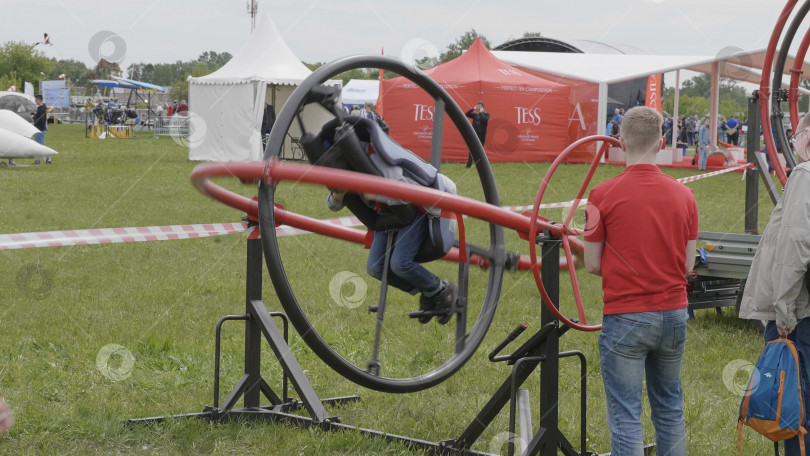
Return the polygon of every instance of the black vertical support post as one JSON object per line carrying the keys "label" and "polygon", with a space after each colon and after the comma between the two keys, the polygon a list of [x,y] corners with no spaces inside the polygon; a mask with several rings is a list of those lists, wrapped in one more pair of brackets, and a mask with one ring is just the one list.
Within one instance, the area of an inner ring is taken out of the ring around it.
{"label": "black vertical support post", "polygon": [[[248,228],[246,275],[246,314],[251,316],[251,301],[262,299],[262,278],[263,258],[259,226],[254,221],[248,221]],[[261,358],[262,332],[256,320],[251,318],[245,321],[245,368],[244,373],[249,376],[249,384],[253,384],[261,378]],[[244,406],[247,408],[260,406],[260,388],[248,388],[244,395]]]}
{"label": "black vertical support post", "polygon": [[430,164],[438,170],[440,170],[441,162],[441,155],[443,139],[443,126],[445,111],[445,105],[444,101],[440,99],[436,99],[434,107],[433,118],[432,134],[431,153]]}
{"label": "black vertical support post", "polygon": [[[556,456],[558,443],[561,436],[558,429],[559,419],[558,401],[559,397],[559,332],[556,328],[550,331],[545,341],[543,352],[546,356],[541,366],[540,379],[540,416],[539,427],[546,430],[542,438],[546,443],[540,449],[539,456]],[[559,303],[559,283],[560,239],[553,237],[550,231],[546,230],[543,236],[541,268],[541,277],[545,288],[552,302]],[[541,326],[551,323],[558,324],[556,318],[545,305],[541,305]]]}
{"label": "black vertical support post", "polygon": [[379,347],[383,326],[384,314],[386,305],[390,262],[393,246],[394,237],[396,236],[398,230],[387,230],[386,250],[383,267],[379,300],[375,311],[377,316],[376,321],[375,335],[373,347],[372,357],[368,364],[368,372],[378,376],[380,375],[381,364],[378,359],[379,353]]}
{"label": "black vertical support post", "polygon": [[[759,189],[759,173],[754,169],[747,169],[746,173],[745,212],[745,232],[749,234],[758,234],[758,211]],[[748,129],[746,141],[747,147],[747,159],[748,163],[757,163],[755,154],[760,151],[760,113],[758,97],[758,92],[754,91],[753,95],[748,101]]]}
{"label": "black vertical support post", "polygon": [[[456,345],[455,352],[460,353],[463,349],[466,342],[467,324],[467,313],[469,282],[469,260],[459,265],[458,282],[458,289],[459,295],[456,304],[462,310],[456,314]],[[468,260],[470,255],[469,248],[466,253]],[[459,246],[460,249],[466,249],[466,246]]]}

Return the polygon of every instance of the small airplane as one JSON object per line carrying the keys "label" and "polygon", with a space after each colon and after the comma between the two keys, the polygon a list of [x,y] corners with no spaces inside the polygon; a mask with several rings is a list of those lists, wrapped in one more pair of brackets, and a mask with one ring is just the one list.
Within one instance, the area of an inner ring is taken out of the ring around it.
{"label": "small airplane", "polygon": [[0,159],[7,159],[28,158],[39,159],[59,154],[51,148],[40,144],[29,138],[39,131],[38,129],[11,111],[0,108]]}

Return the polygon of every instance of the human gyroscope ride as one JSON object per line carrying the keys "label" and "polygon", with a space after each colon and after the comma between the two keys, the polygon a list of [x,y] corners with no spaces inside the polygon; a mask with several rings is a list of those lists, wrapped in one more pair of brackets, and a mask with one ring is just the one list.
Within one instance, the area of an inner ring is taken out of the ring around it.
{"label": "human gyroscope ride", "polygon": [[[567,330],[596,331],[601,326],[587,321],[577,282],[576,264],[582,264],[582,231],[570,225],[590,180],[607,148],[619,142],[607,136],[585,137],[566,148],[552,164],[541,183],[532,211],[520,214],[501,208],[494,177],[482,146],[462,110],[441,86],[413,66],[386,56],[352,56],[326,64],[311,74],[292,94],[279,113],[261,162],[203,164],[193,170],[191,180],[202,193],[246,213],[249,227],[247,247],[246,314],[225,316],[217,323],[215,357],[214,404],[200,413],[178,416],[205,418],[216,421],[237,418],[261,418],[335,430],[355,430],[440,454],[486,454],[471,448],[505,405],[510,404],[510,436],[515,434],[517,390],[538,366],[541,384],[539,430],[529,433],[524,454],[586,454],[586,368],[584,355],[578,351],[559,352],[559,339]],[[360,386],[387,393],[410,393],[434,387],[459,371],[478,349],[493,320],[501,293],[504,271],[532,271],[543,303],[540,329],[509,354],[500,354],[528,327],[522,323],[489,354],[489,361],[510,364],[511,372],[470,424],[455,439],[433,442],[347,425],[326,411],[326,406],[359,399],[355,396],[320,400],[288,344],[288,320],[315,355],[339,374]],[[457,265],[457,296],[450,307],[413,311],[410,316],[424,324],[434,317],[440,323],[455,323],[455,350],[428,372],[412,376],[391,375],[379,356],[385,325],[389,263],[399,224],[390,220],[385,223],[363,211],[365,206],[345,203],[367,230],[333,224],[286,209],[277,197],[279,183],[312,184],[357,195],[372,194],[403,201],[420,212],[446,238],[440,255],[422,245],[417,261],[440,259]],[[356,244],[357,250],[369,245],[369,232],[385,231],[387,240],[379,300],[368,310],[374,315],[374,339],[367,364],[350,361],[320,333],[302,302],[305,290],[293,287],[285,269],[301,258],[282,255],[276,228],[284,225]],[[338,91],[321,85],[336,74],[355,68],[379,68],[401,74],[421,88],[434,99],[433,139],[430,165],[397,144],[373,122],[345,114]],[[538,215],[551,176],[572,149],[595,140],[602,143],[565,217],[556,224]],[[475,160],[484,202],[443,190],[440,170],[444,114],[457,129]],[[558,428],[559,359],[569,357],[581,360],[580,447],[577,451]],[[245,373],[223,403],[219,403],[220,333],[223,323],[232,320],[245,321]],[[283,368],[282,392],[277,394],[261,374],[262,334]],[[284,138],[296,120],[302,132],[300,141],[310,165],[279,160]],[[262,299],[262,258],[266,265],[283,312],[269,312]],[[258,199],[249,199],[215,184],[211,179],[229,177],[258,187]],[[577,309],[559,309],[559,272],[562,267],[569,273]],[[506,252],[503,228],[512,229],[529,242],[529,255]],[[313,106],[331,114],[332,120],[312,131],[306,128],[300,114]],[[471,267],[485,270],[486,288],[480,301],[472,301],[468,292]],[[489,225],[484,246],[470,242],[468,226],[473,219]],[[321,166],[324,155],[338,149],[348,164],[347,169]],[[383,167],[387,164],[400,167],[410,180],[406,183],[388,178]],[[161,417],[130,420],[132,424],[160,421]],[[446,234],[453,221],[457,228],[447,245]],[[299,398],[288,397],[288,383],[292,384]],[[509,439],[509,454],[515,453],[514,439]],[[273,319],[283,321],[283,332]],[[244,407],[236,408],[238,400],[244,399]],[[293,413],[303,407],[308,415]],[[261,405],[263,395],[270,404]],[[475,319],[468,329],[468,317]]]}

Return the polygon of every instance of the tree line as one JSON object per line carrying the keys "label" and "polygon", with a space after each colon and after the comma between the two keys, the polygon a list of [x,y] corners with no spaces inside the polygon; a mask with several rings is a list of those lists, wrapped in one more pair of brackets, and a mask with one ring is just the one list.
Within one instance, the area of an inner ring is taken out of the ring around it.
{"label": "tree line", "polygon": [[[711,88],[711,76],[707,74],[701,74],[683,82],[679,94],[679,115],[704,117],[709,114],[710,104],[709,100]],[[736,80],[721,78],[719,88],[719,98],[718,113],[726,118],[731,115],[735,115],[742,120],[748,116],[748,98],[752,95],[752,91],[744,88]],[[674,87],[669,87],[664,90],[662,109],[670,114],[674,114]],[[805,113],[808,109],[808,96],[801,96],[799,100],[799,110]],[[803,88],[810,88],[810,83],[806,80],[801,80]],[[788,111],[787,104],[783,108],[784,112]]]}
{"label": "tree line", "polygon": [[[40,81],[57,79],[63,73],[72,87],[88,87],[92,84],[84,77],[99,71],[78,60],[49,58],[31,45],[21,42],[9,41],[0,45],[0,91],[15,85],[22,92],[24,80],[38,86]],[[187,78],[204,76],[217,70],[231,59],[232,55],[227,52],[205,51],[195,59],[170,63],[132,63],[127,68],[127,78],[164,86],[171,87],[170,96],[176,99],[188,99],[188,89]],[[710,75],[702,74],[683,82],[680,92],[679,114],[705,116],[709,110]],[[417,56],[416,65],[424,69],[455,59],[471,46],[476,38],[480,38],[487,49],[491,47],[488,39],[473,28],[460,35],[436,56]],[[733,114],[745,118],[749,93],[734,80],[721,79],[719,112],[726,117]],[[375,69],[354,69],[334,76],[345,84],[351,79],[378,79],[379,71]],[[671,114],[674,109],[674,87],[669,87],[664,90],[663,109]],[[808,97],[804,96],[800,102],[800,110],[808,111]],[[311,70],[319,68],[324,62],[303,63]],[[524,32],[522,38],[543,36],[536,32]],[[109,71],[101,71],[96,78],[109,78]],[[396,74],[385,71],[384,78],[396,77]],[[802,87],[810,88],[810,82],[802,80]]]}
{"label": "tree line", "polygon": [[[4,91],[15,85],[19,91],[24,90],[23,82],[30,82],[38,89],[40,80],[57,80],[62,74],[72,88],[86,88],[92,86],[88,78],[106,79],[110,78],[110,71],[98,67],[90,68],[83,62],[72,59],[56,59],[46,57],[43,52],[26,43],[14,41],[8,41],[0,45],[0,91]],[[222,66],[233,57],[227,52],[205,51],[197,59],[172,63],[133,63],[126,69],[128,78],[163,86],[171,86],[174,98],[187,98],[187,76],[199,77],[209,74]]]}
{"label": "tree line", "polygon": [[[84,88],[92,86],[86,76],[94,76],[98,79],[106,79],[110,77],[110,71],[89,67],[83,62],[72,59],[56,59],[46,57],[42,51],[35,49],[33,45],[9,40],[0,46],[0,90],[6,90],[12,86],[17,86],[19,91],[23,91],[23,82],[30,82],[37,88],[41,80],[55,80],[63,73],[70,86]],[[170,97],[178,99],[188,99],[187,78],[204,76],[217,70],[231,59],[232,55],[227,52],[205,51],[196,59],[171,63],[156,63],[140,62],[131,64],[125,69],[128,78],[163,86],[170,87]],[[490,48],[489,40],[473,28],[460,36],[445,49],[438,57],[424,56],[415,63],[422,68],[428,68],[451,60],[457,57],[472,44],[476,37],[480,37],[486,46]],[[377,79],[379,72],[375,69],[355,69],[340,74],[334,77],[346,83],[351,79]],[[314,70],[322,66],[325,62],[304,63],[309,69]],[[527,33],[523,36],[539,36],[539,33]],[[397,76],[386,72],[385,78]]]}

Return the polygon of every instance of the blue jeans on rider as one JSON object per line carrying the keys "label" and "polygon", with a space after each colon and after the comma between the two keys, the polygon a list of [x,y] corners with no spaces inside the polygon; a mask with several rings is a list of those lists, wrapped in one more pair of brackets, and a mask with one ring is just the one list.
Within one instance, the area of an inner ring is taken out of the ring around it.
{"label": "blue jeans on rider", "polygon": [[[396,288],[413,295],[425,291],[429,293],[437,290],[441,285],[440,279],[414,260],[419,248],[427,236],[428,228],[428,219],[426,215],[420,213],[411,223],[399,229],[394,242],[389,265],[388,283]],[[369,275],[380,281],[382,277],[388,233],[375,230],[366,268]]]}
{"label": "blue jeans on rider", "polygon": [[685,428],[682,403],[683,397],[680,375],[686,340],[687,308],[676,310],[605,315],[602,324],[602,331],[599,337],[600,360],[606,396],[607,420],[611,436],[611,455],[616,456],[643,456],[643,431],[641,422],[642,404],[642,390],[646,377],[647,393],[649,398],[656,437],[656,454],[671,456],[686,456]]}
{"label": "blue jeans on rider", "polygon": [[[792,341],[795,345],[797,350],[803,354],[805,361],[810,360],[810,318],[799,319],[796,329],[788,335],[788,339]],[[804,378],[802,388],[805,411],[805,420],[804,425],[806,429],[810,423],[807,417],[807,408],[810,403],[810,388],[804,386],[810,386],[806,365],[805,367],[802,371]],[[785,456],[799,456],[801,453],[797,436],[784,442]],[[775,321],[769,321],[766,326],[764,332],[764,339],[766,344],[779,338]],[[806,448],[810,448],[810,433],[804,436]]]}

